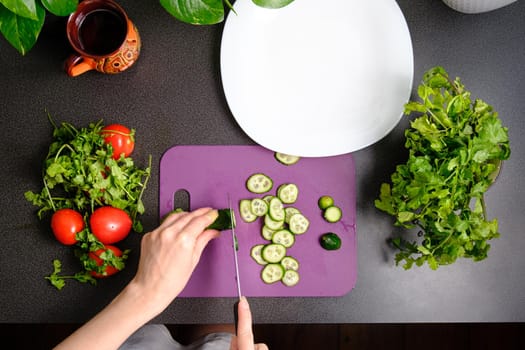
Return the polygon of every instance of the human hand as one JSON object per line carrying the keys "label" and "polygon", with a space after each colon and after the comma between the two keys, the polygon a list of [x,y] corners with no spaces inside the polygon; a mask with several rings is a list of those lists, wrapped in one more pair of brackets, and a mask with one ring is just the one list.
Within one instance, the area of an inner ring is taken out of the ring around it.
{"label": "human hand", "polygon": [[183,289],[187,283],[197,264],[204,249],[211,239],[215,238],[219,235],[219,231],[206,229],[218,216],[217,210],[202,208],[191,212],[184,212],[171,214],[164,220],[158,228],[144,235],[141,244],[141,251],[138,270],[130,285],[138,286],[142,292],[146,294],[155,315],[163,311]]}
{"label": "human hand", "polygon": [[268,347],[264,343],[254,344],[254,337],[252,329],[252,317],[249,305],[247,299],[244,297],[242,297],[238,304],[238,316],[237,335],[233,337],[231,343],[230,350],[268,350]]}

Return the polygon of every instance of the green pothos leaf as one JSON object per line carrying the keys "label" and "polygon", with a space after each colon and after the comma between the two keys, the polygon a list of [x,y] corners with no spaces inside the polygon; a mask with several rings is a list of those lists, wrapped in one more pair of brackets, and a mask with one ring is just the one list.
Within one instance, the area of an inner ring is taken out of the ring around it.
{"label": "green pothos leaf", "polygon": [[161,5],[166,9],[166,11],[179,20],[187,23],[204,25],[207,24],[215,24],[224,21],[224,9],[223,0],[160,0]]}
{"label": "green pothos leaf", "polygon": [[34,0],[0,0],[0,4],[1,4],[10,11],[15,14],[19,16],[31,19],[38,20],[37,7],[38,2]]}
{"label": "green pothos leaf", "polygon": [[[166,11],[176,18],[186,23],[203,25],[214,24],[224,21],[224,3],[229,8],[233,10],[230,0],[160,0],[161,5],[166,9]],[[295,0],[252,0],[254,4],[262,7],[275,9],[284,7]]]}
{"label": "green pothos leaf", "polygon": [[76,10],[79,0],[41,0],[43,5],[48,11],[57,16],[67,16]]}
{"label": "green pothos leaf", "polygon": [[17,14],[11,11],[4,6],[0,6],[0,31],[9,43],[23,55],[24,55],[33,47],[37,40],[44,23],[45,17],[45,10],[39,3],[35,3],[36,13],[36,19],[34,20]]}
{"label": "green pothos leaf", "polygon": [[255,4],[261,7],[275,9],[284,7],[293,2],[295,0],[252,0]]}

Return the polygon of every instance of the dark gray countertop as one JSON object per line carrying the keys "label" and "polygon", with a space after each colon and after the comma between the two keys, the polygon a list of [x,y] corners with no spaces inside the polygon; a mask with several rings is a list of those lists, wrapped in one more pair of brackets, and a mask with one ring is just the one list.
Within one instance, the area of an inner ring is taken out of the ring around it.
{"label": "dark gray countertop", "polygon": [[[0,259],[0,322],[27,323],[64,323],[85,321],[112,299],[133,275],[139,254],[132,254],[128,269],[95,287],[71,282],[59,293],[42,278],[51,272],[51,259],[60,257],[65,265],[74,263],[69,249],[59,245],[51,238],[47,223],[38,221],[33,206],[24,200],[23,192],[40,188],[40,166],[48,146],[51,128],[46,117],[46,109],[58,120],[80,125],[101,119],[127,124],[137,129],[139,140],[135,158],[143,165],[150,153],[153,157],[154,172],[145,198],[147,213],[143,218],[147,230],[158,225],[158,166],[161,154],[171,146],[179,144],[253,144],[251,140],[237,125],[226,104],[220,81],[219,56],[222,25],[198,27],[177,22],[155,1],[122,1],[120,1],[139,29],[143,42],[141,57],[135,66],[123,74],[111,76],[91,72],[76,78],[69,78],[62,69],[62,63],[70,52],[64,31],[64,19],[49,16],[38,43],[25,57],[20,56],[4,39],[0,38],[1,124],[3,139],[0,156],[1,167],[0,226],[2,252]],[[525,2],[517,2],[503,9],[479,15],[466,15],[453,11],[438,0],[398,0],[411,32],[414,50],[414,80],[417,85],[425,69],[442,64],[452,76],[459,76],[473,95],[492,104],[509,130],[512,152],[498,180],[486,195],[489,214],[499,220],[501,237],[493,241],[488,260],[477,263],[465,260],[432,272],[426,267],[405,271],[393,263],[393,252],[385,242],[394,230],[391,219],[372,206],[381,182],[387,181],[396,164],[404,160],[403,135],[408,120],[403,120],[394,131],[378,143],[355,153],[357,184],[358,279],[355,289],[342,298],[255,298],[251,300],[256,323],[476,322],[525,322],[525,238],[523,234],[525,199],[522,177],[525,164],[523,100],[525,93]],[[157,320],[167,323],[215,323],[232,321],[231,298],[213,299],[177,299]],[[131,235],[125,244],[138,250],[140,235]]]}

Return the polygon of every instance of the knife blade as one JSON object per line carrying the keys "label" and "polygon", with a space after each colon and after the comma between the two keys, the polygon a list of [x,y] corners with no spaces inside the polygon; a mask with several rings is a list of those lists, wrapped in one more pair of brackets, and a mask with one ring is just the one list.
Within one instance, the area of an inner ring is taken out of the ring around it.
{"label": "knife blade", "polygon": [[238,299],[234,304],[233,309],[234,307],[234,314],[235,330],[237,334],[238,314],[238,305],[240,300],[242,296],[240,278],[239,272],[238,253],[237,254],[238,248],[238,242],[237,237],[235,233],[235,221],[234,212],[231,201],[230,195],[228,195],[228,206],[230,210],[230,217],[232,224],[231,232],[232,240],[233,253],[234,259],[235,275],[237,291]]}
{"label": "knife blade", "polygon": [[242,295],[240,279],[239,273],[238,252],[237,254],[238,248],[238,242],[237,237],[235,231],[235,222],[234,211],[231,203],[231,199],[228,195],[228,205],[230,210],[230,214],[232,223],[231,233],[232,237],[232,242],[234,261],[235,270],[235,274],[237,289],[238,298],[240,299]]}

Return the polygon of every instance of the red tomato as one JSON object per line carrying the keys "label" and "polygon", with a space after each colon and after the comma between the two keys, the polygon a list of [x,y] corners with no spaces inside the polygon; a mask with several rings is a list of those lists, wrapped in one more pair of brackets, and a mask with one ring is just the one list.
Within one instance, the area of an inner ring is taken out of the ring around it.
{"label": "red tomato", "polygon": [[[96,262],[96,266],[101,266],[105,263],[100,257],[101,254],[107,250],[111,250],[115,256],[120,257],[122,256],[122,251],[118,248],[114,246],[110,245],[106,245],[105,247],[89,253],[89,258]],[[104,274],[94,271],[90,271],[91,275],[98,278],[104,278],[112,275],[116,273],[120,270],[113,266],[105,266],[105,272]]]}
{"label": "red tomato", "polygon": [[106,126],[102,129],[101,133],[104,138],[105,144],[111,144],[113,149],[113,158],[117,160],[120,158],[121,154],[124,154],[124,157],[128,157],[133,152],[134,146],[134,141],[133,136],[131,130],[124,126],[119,124],[113,124]]}
{"label": "red tomato", "polygon": [[104,244],[110,244],[118,242],[127,237],[132,227],[132,221],[129,215],[124,210],[109,206],[97,208],[90,217],[90,225],[92,233],[96,236],[99,241]]}
{"label": "red tomato", "polygon": [[60,209],[52,215],[51,222],[51,227],[53,232],[55,236],[58,241],[65,245],[72,245],[77,243],[76,234],[84,229],[84,219],[80,213],[72,209]]}

